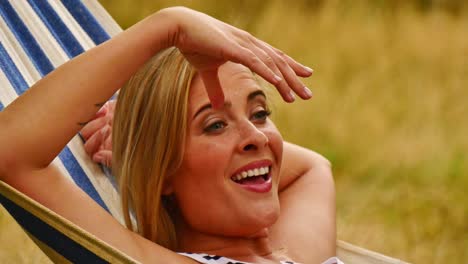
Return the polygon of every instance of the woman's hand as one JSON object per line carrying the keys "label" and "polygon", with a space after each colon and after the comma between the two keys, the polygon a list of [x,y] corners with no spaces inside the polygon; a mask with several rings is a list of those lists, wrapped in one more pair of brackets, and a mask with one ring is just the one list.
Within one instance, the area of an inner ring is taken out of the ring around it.
{"label": "woman's hand", "polygon": [[172,13],[177,22],[176,32],[173,34],[174,38],[173,45],[179,48],[192,65],[196,67],[207,88],[207,93],[214,107],[221,107],[224,102],[224,98],[217,74],[218,67],[227,61],[231,61],[243,64],[272,84],[276,86],[284,100],[288,102],[294,101],[294,92],[304,99],[309,99],[312,94],[297,77],[309,77],[313,70],[300,64],[279,50],[256,38],[250,34],[204,14],[189,9],[177,7],[167,9],[161,12]]}
{"label": "woman's hand", "polygon": [[114,113],[116,102],[114,99],[105,103],[102,107],[96,114],[95,118],[84,126],[80,133],[85,141],[84,148],[88,155],[92,158],[94,162],[100,163],[106,165],[107,167],[111,167],[112,155],[112,128]]}
{"label": "woman's hand", "polygon": [[[163,9],[152,17],[159,19],[163,17],[172,24],[168,32],[168,39],[164,40],[163,46],[177,46],[192,65],[196,67],[206,86],[209,97],[214,107],[221,107],[224,102],[224,96],[219,81],[217,72],[220,65],[224,64],[228,60],[243,64],[261,76],[266,80],[275,85],[285,101],[290,102],[294,101],[293,91],[304,99],[310,98],[310,91],[301,82],[297,76],[306,77],[312,75],[312,70],[298,63],[282,52],[274,48],[244,31],[236,28],[202,13],[181,7]],[[81,131],[82,136],[86,140],[85,149],[95,162],[110,166],[112,158],[112,150],[111,141],[113,113],[116,102],[112,101],[105,105],[96,115]]]}

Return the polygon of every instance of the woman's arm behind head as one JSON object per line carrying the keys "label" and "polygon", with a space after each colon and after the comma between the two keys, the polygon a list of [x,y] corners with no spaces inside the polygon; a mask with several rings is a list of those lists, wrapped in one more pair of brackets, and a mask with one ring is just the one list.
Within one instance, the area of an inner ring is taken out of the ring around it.
{"label": "woman's arm behind head", "polygon": [[333,178],[329,161],[317,153],[299,146],[285,142],[280,180],[280,197],[281,211],[279,220],[272,228],[272,238],[278,247],[285,248],[290,256],[294,259],[304,263],[320,263],[331,257],[336,255],[336,238],[335,193]]}

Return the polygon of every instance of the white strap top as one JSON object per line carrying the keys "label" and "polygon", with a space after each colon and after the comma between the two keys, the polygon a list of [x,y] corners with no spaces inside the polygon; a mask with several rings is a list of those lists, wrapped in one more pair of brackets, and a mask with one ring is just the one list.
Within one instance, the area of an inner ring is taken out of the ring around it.
{"label": "white strap top", "polygon": [[[216,255],[212,255],[197,253],[179,253],[179,254],[190,258],[200,263],[207,264],[254,264],[252,263],[243,262]],[[322,263],[323,264],[344,264],[344,263],[340,261],[337,257],[333,257]],[[290,261],[280,261],[280,264],[301,264],[296,262]]]}

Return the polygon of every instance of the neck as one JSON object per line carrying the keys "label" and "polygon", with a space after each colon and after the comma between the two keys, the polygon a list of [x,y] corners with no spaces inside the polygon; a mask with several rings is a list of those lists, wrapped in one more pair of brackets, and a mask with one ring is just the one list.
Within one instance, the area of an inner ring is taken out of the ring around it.
{"label": "neck", "polygon": [[186,227],[178,230],[179,246],[179,251],[187,252],[202,253],[213,255],[218,255],[242,261],[259,263],[258,259],[276,259],[273,254],[273,249],[270,241],[268,229],[266,228],[249,237],[230,237],[208,234],[197,232]]}

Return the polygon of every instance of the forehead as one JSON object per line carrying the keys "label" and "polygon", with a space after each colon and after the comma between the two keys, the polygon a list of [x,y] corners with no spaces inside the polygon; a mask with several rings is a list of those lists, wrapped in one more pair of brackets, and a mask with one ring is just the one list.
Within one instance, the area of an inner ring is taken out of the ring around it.
{"label": "forehead", "polygon": [[[230,62],[221,65],[218,71],[219,80],[225,96],[225,100],[233,101],[239,98],[245,99],[249,93],[255,90],[261,89],[261,88],[251,71],[243,65]],[[208,96],[203,82],[199,75],[196,75],[192,83],[189,94],[189,112],[193,112],[196,108],[209,102]]]}

